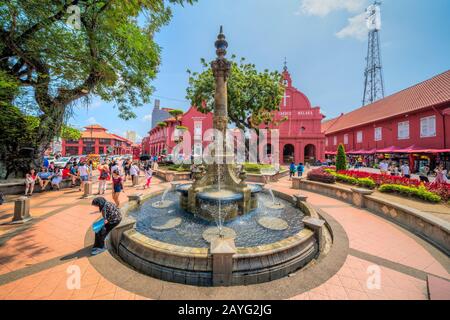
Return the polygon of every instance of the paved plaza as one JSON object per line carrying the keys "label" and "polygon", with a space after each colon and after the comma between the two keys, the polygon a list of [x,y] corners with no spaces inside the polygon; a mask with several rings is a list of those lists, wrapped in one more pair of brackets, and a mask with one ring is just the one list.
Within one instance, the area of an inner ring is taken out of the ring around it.
{"label": "paved plaza", "polygon": [[[308,276],[309,267],[286,278],[274,281],[268,284],[227,288],[200,288],[165,282],[142,275],[123,265],[107,252],[95,257],[89,257],[93,239],[91,225],[100,215],[90,204],[91,199],[81,199],[81,193],[67,188],[66,190],[37,194],[31,198],[31,214],[34,219],[27,225],[0,225],[0,299],[24,299],[37,300],[41,299],[74,300],[85,299],[118,300],[141,299],[239,299],[276,298],[305,300],[320,299],[372,299],[399,299],[422,300],[428,299],[427,274],[450,280],[450,259],[432,246],[405,230],[375,215],[334,199],[302,191],[308,198],[308,202],[320,212],[330,218],[337,227],[332,230],[343,230],[334,236],[339,243],[335,258],[329,259],[330,264],[317,272],[317,279]],[[270,186],[276,190],[292,195],[299,192],[291,188],[291,182],[286,177]],[[0,207],[0,222],[4,223],[11,220],[13,207],[9,201]],[[380,270],[380,286],[372,289],[367,284],[371,270]],[[168,185],[155,178],[151,188],[142,193],[165,189]],[[125,192],[121,197],[123,204],[127,199],[126,195],[137,192],[127,181]],[[73,272],[80,272],[81,282],[78,286],[71,285]],[[109,190],[107,198],[111,200]]]}

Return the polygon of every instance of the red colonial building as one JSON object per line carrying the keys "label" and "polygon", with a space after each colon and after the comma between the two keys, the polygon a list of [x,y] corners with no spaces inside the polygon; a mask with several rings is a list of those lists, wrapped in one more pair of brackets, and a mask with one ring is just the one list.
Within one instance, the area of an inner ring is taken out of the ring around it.
{"label": "red colonial building", "polygon": [[[283,98],[280,104],[280,110],[275,113],[274,122],[282,122],[278,125],[269,125],[269,129],[279,129],[280,145],[279,144],[280,157],[280,161],[284,163],[288,163],[292,161],[306,163],[325,159],[324,147],[325,141],[325,136],[321,129],[321,123],[324,118],[319,107],[313,107],[310,102],[307,96],[292,85],[292,78],[286,66],[282,74],[284,84],[286,88]],[[269,145],[268,152],[269,154],[271,149]]]}
{"label": "red colonial building", "polygon": [[65,156],[99,154],[109,154],[118,155],[133,154],[133,142],[130,141],[118,135],[108,133],[106,128],[99,125],[91,125],[86,127],[85,127],[81,137],[79,140],[62,140],[62,155]]}
{"label": "red colonial building", "polygon": [[213,113],[204,114],[198,111],[193,105],[189,110],[177,119],[173,118],[169,118],[163,121],[166,125],[165,127],[157,126],[150,130],[148,136],[143,139],[142,144],[142,153],[150,155],[164,155],[172,154],[173,149],[177,144],[178,138],[183,135],[183,129],[189,131],[191,136],[191,143],[193,154],[202,154],[202,149],[210,142],[202,142],[205,131],[213,127]]}
{"label": "red colonial building", "polygon": [[376,163],[381,159],[390,159],[394,161],[408,161],[412,170],[417,171],[422,165],[427,164],[433,169],[437,163],[444,163],[450,170],[450,70],[430,79],[371,104],[322,123],[322,130],[326,136],[326,153],[331,157],[335,155],[339,144],[344,144],[348,154],[361,159],[369,165]]}

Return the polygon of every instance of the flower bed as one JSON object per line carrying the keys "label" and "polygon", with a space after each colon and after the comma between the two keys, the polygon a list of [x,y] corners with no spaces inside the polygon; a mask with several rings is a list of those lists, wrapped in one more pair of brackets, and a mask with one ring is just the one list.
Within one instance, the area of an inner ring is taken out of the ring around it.
{"label": "flower bed", "polygon": [[419,180],[397,176],[385,175],[353,170],[343,170],[336,173],[329,169],[326,169],[327,172],[336,176],[336,180],[345,183],[362,186],[371,189],[378,188],[380,192],[394,192],[411,196],[432,202],[446,201],[444,202],[450,201],[450,184],[438,183],[424,183]]}
{"label": "flower bed", "polygon": [[389,184],[384,184],[379,189],[380,192],[392,193],[396,193],[424,200],[429,202],[438,203],[442,201],[442,198],[438,195],[432,192],[428,191],[425,186],[414,187],[410,187],[401,185]]}
{"label": "flower bed", "polygon": [[323,168],[319,168],[310,171],[307,176],[308,180],[325,183],[332,184],[336,183],[336,178],[326,170]]}
{"label": "flower bed", "polygon": [[376,185],[374,181],[370,178],[358,178],[335,172],[330,170],[326,170],[327,172],[335,177],[337,181],[369,189],[375,189]]}

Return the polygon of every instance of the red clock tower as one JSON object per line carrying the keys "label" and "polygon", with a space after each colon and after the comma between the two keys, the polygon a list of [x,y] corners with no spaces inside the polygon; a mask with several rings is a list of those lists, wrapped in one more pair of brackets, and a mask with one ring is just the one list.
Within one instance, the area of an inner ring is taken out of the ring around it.
{"label": "red clock tower", "polygon": [[276,112],[275,120],[279,121],[283,119],[288,119],[277,125],[270,125],[268,129],[279,129],[280,141],[280,162],[285,163],[289,163],[292,161],[306,163],[325,159],[325,136],[321,131],[321,122],[325,117],[321,114],[320,107],[312,107],[308,97],[297,89],[292,84],[292,78],[285,64],[283,74],[283,80],[286,90],[280,105],[280,111]]}

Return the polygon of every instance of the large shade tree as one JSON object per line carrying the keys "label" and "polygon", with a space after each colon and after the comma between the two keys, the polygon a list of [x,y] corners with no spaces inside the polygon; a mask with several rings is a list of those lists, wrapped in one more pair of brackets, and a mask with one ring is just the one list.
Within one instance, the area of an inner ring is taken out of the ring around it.
{"label": "large shade tree", "polygon": [[[265,70],[261,72],[257,70],[255,65],[250,63],[246,63],[244,57],[238,62],[233,54],[231,61],[231,72],[228,81],[228,114],[230,123],[235,124],[237,128],[244,130],[249,129],[253,129],[258,130],[261,125],[278,124],[275,120],[275,112],[279,110],[279,106],[285,89],[281,80],[281,74],[276,71]],[[215,80],[211,69],[204,59],[200,60],[205,70],[199,73],[188,70],[189,78],[189,85],[187,89],[187,99],[203,113],[212,112],[214,108]]]}
{"label": "large shade tree", "polygon": [[[53,138],[60,133],[73,105],[81,101],[88,102],[91,95],[98,95],[102,100],[115,103],[123,119],[134,118],[133,108],[148,102],[152,91],[151,80],[155,78],[160,61],[160,48],[153,39],[153,35],[162,26],[168,23],[171,17],[170,3],[179,4],[192,3],[196,0],[56,0],[0,0],[0,69],[3,73],[0,82],[5,90],[0,94],[3,104],[16,105],[22,113],[35,115],[39,121],[39,125],[33,133],[38,144],[34,149],[34,157],[39,158],[48,147]],[[18,90],[9,90],[17,86]]]}

